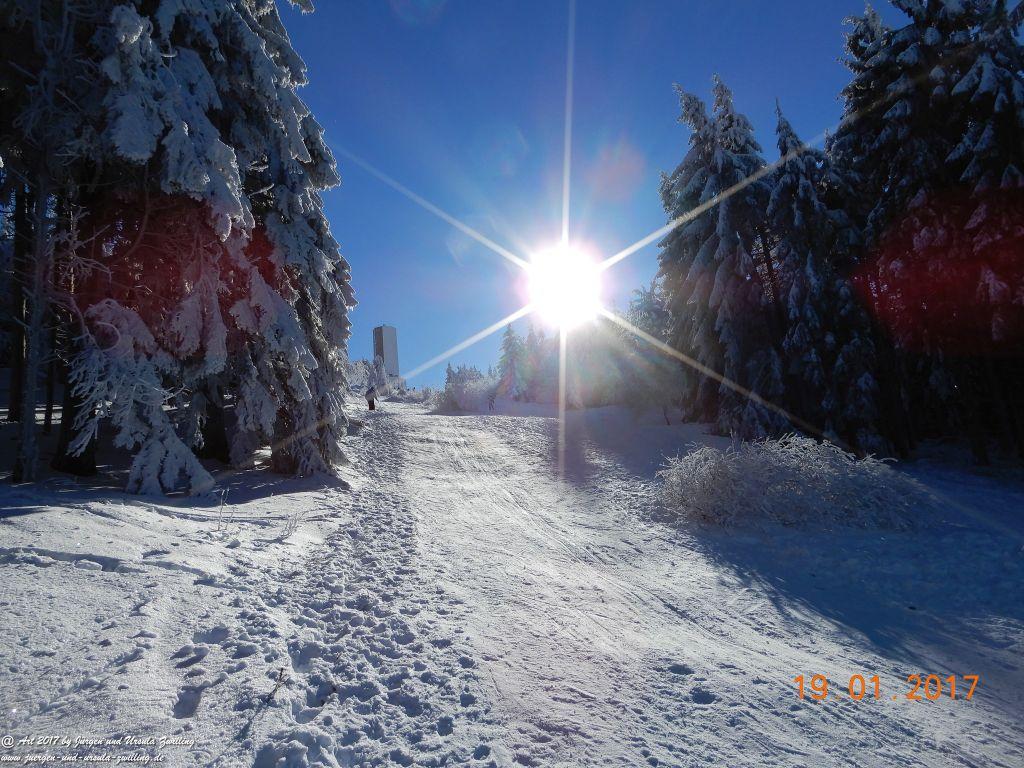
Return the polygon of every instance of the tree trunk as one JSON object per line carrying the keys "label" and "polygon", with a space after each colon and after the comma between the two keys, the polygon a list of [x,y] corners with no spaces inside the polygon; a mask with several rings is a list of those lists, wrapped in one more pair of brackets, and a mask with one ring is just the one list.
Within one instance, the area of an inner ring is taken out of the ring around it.
{"label": "tree trunk", "polygon": [[996,370],[992,354],[988,353],[985,358],[985,370],[988,383],[994,402],[994,410],[997,415],[997,420],[1008,435],[1010,444],[1020,458],[1024,458],[1024,436],[1021,432],[1021,427],[1018,421],[1016,410],[1008,395],[1005,381],[1010,372],[1004,372],[1002,377]]}
{"label": "tree trunk", "polygon": [[230,463],[230,448],[227,433],[225,411],[221,398],[206,395],[206,419],[201,430],[203,441],[203,446],[195,451],[197,457],[213,459],[225,464]]}
{"label": "tree trunk", "polygon": [[294,426],[290,417],[284,408],[279,408],[277,414],[271,450],[270,468],[272,472],[288,475],[295,475],[298,465],[292,450],[292,444],[295,439]]}
{"label": "tree trunk", "polygon": [[47,294],[45,282],[48,272],[48,259],[50,252],[50,235],[47,209],[49,197],[45,181],[41,179],[34,203],[34,243],[31,268],[26,271],[31,281],[25,287],[25,295],[29,308],[26,326],[24,368],[22,378],[22,391],[21,416],[12,482],[29,482],[37,479],[38,459],[38,448],[35,422],[37,399],[38,374],[45,350],[44,320],[47,306]]}
{"label": "tree trunk", "polygon": [[769,285],[772,295],[772,305],[771,312],[774,340],[777,345],[781,345],[786,335],[786,330],[788,325],[781,287],[772,260],[772,256],[767,236],[763,232],[758,235],[761,245],[765,267]]}
{"label": "tree trunk", "polygon": [[872,320],[870,324],[872,341],[875,348],[879,374],[876,378],[879,386],[880,400],[880,414],[883,420],[879,430],[888,440],[899,458],[904,459],[910,458],[911,441],[905,412],[900,402],[899,383],[899,376],[895,359],[895,352],[888,338],[879,329],[876,321]]}
{"label": "tree trunk", "polygon": [[28,253],[31,242],[31,228],[27,210],[28,202],[28,192],[19,184],[15,193],[13,259],[12,266],[13,278],[10,284],[11,342],[9,396],[7,415],[7,421],[16,422],[21,418],[22,402],[22,380],[24,373],[24,323],[25,319],[24,286],[25,274],[28,262]]}
{"label": "tree trunk", "polygon": [[57,371],[57,335],[55,319],[51,313],[51,321],[52,325],[49,336],[47,372],[46,370],[45,403],[43,434],[51,434],[52,426],[55,395],[55,382]]}
{"label": "tree trunk", "polygon": [[[82,406],[82,400],[73,394],[70,379],[70,364],[62,366],[64,372],[64,382],[60,428],[57,450],[50,466],[55,470],[78,476],[90,476],[96,474],[95,438],[91,440],[79,455],[73,456],[68,453],[68,448],[75,435],[74,422]],[[69,344],[65,357],[70,360],[72,349]]]}

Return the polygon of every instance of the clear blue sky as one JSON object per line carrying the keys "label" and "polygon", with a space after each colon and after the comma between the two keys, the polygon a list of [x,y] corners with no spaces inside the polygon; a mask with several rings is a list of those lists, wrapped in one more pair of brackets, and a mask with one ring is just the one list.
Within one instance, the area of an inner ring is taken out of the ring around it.
{"label": "clear blue sky", "polygon": [[[522,306],[519,270],[398,193],[341,153],[351,152],[515,253],[557,242],[560,236],[565,70],[568,0],[321,0],[314,15],[281,9],[295,46],[308,65],[310,84],[302,91],[338,157],[343,185],[325,195],[331,227],[352,267],[356,297],[350,353],[353,359],[372,355],[371,328],[385,321],[397,327],[401,365],[406,371]],[[818,135],[840,118],[839,91],[849,78],[841,63],[844,17],[864,10],[861,0],[577,0],[570,238],[586,242],[598,255],[615,253],[666,222],[657,191],[660,171],[673,169],[685,152],[688,132],[679,124],[674,82],[707,98],[715,71],[733,88],[737,107],[753,121],[767,157],[775,159],[775,99],[805,140]],[[623,308],[633,288],[648,282],[656,271],[656,247],[652,244],[606,273],[608,298]],[[453,358],[484,367],[496,360],[500,333]],[[435,384],[443,380],[443,364],[410,383]],[[900,13],[880,2],[882,17],[898,23]]]}

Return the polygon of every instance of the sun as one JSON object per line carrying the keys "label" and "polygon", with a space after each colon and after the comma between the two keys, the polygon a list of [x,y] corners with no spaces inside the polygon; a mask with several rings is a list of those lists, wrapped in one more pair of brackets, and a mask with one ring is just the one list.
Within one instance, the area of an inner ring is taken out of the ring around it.
{"label": "sun", "polygon": [[562,329],[568,330],[596,317],[601,309],[600,297],[601,283],[599,265],[579,250],[565,243],[535,254],[528,267],[531,306],[547,322]]}

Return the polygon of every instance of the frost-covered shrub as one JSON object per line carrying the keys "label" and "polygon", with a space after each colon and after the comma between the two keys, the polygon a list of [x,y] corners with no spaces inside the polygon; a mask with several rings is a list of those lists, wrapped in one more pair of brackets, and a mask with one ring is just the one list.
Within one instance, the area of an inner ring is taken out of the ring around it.
{"label": "frost-covered shrub", "polygon": [[347,364],[346,378],[347,378],[349,389],[353,394],[363,395],[369,387],[373,374],[372,364],[368,361],[364,359],[349,361]]}
{"label": "frost-covered shrub", "polygon": [[436,390],[428,386],[420,388],[410,388],[403,386],[393,390],[387,399],[391,402],[409,403],[416,404],[433,404],[438,394]]}
{"label": "frost-covered shrub", "polygon": [[443,412],[461,411],[466,412],[480,412],[487,411],[489,398],[497,391],[499,384],[497,379],[483,374],[473,366],[460,366],[456,369],[449,366],[446,376],[445,388],[436,399],[434,409]]}
{"label": "frost-covered shrub", "polygon": [[912,527],[915,510],[930,506],[931,498],[921,485],[874,457],[858,458],[834,445],[793,434],[781,438],[747,442],[723,451],[704,445],[683,456],[672,457],[658,474],[663,483],[662,496],[667,508],[681,516],[728,526],[772,522],[796,526],[844,525],[868,528],[903,529]]}

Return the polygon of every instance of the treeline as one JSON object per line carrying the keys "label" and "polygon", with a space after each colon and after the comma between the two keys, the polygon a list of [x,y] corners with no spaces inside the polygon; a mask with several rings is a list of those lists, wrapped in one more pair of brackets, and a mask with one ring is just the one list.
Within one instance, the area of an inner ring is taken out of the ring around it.
{"label": "treeline", "polygon": [[108,443],[133,454],[127,489],[142,492],[208,488],[212,481],[198,458],[213,457],[246,467],[257,451],[270,445],[273,469],[301,474],[328,470],[341,459],[345,354],[352,296],[348,269],[323,215],[320,192],[340,181],[316,119],[295,93],[306,76],[272,0],[202,0],[185,4],[71,0],[37,3],[0,0],[0,257],[4,261],[3,353],[10,375],[6,418],[18,424],[13,480],[35,480],[40,462],[37,413],[48,430],[60,396],[60,434],[52,466],[84,475],[95,471],[96,451]]}
{"label": "treeline", "polygon": [[[662,178],[661,195],[669,219],[679,224],[660,242],[660,280],[669,313],[661,337],[677,349],[837,441],[863,451],[909,453],[922,438],[967,434],[978,460],[986,461],[992,444],[1024,454],[1024,54],[1019,35],[1024,5],[1009,11],[1004,0],[894,0],[908,23],[891,30],[872,9],[849,22],[845,62],[854,77],[843,91],[844,117],[820,151],[806,147],[779,110],[777,130],[779,160],[768,165],[747,118],[735,110],[730,90],[716,77],[710,111],[698,97],[680,89],[681,120],[691,131],[689,150],[677,168]],[[792,430],[789,419],[684,365],[679,398],[691,418],[715,422],[721,431],[751,438]]]}
{"label": "treeline", "polygon": [[[844,116],[821,150],[806,145],[778,109],[776,161],[766,161],[749,120],[735,108],[729,88],[716,76],[711,105],[678,87],[682,123],[691,131],[688,150],[677,168],[663,176],[660,194],[672,228],[660,243],[658,279],[631,302],[626,318],[641,330],[729,381],[709,377],[603,320],[572,333],[568,347],[568,405],[678,404],[687,419],[714,423],[720,432],[750,439],[796,431],[810,432],[857,451],[907,456],[922,438],[967,437],[977,460],[987,462],[991,448],[1024,454],[1024,49],[1020,41],[1024,2],[1010,11],[1002,0],[895,0],[908,24],[891,30],[872,9],[848,21],[845,63],[854,77],[842,93]],[[529,401],[557,401],[559,342],[532,328],[524,339],[507,329],[497,370],[486,375],[472,368],[449,368],[447,392],[490,391]]]}
{"label": "treeline", "polygon": [[[678,406],[678,364],[673,358],[659,351],[618,325],[600,317],[594,322],[573,330],[566,348],[565,384],[566,404],[569,408],[625,405],[637,408]],[[560,340],[558,334],[546,335],[544,328],[530,324],[525,337],[508,325],[502,337],[500,357],[496,366],[484,372],[472,366],[448,366],[440,406],[451,410],[484,410],[489,399],[502,397],[525,403],[556,404],[559,399]],[[646,332],[656,331],[663,326],[666,315],[662,296],[654,288],[637,290],[626,315],[630,322]]]}

